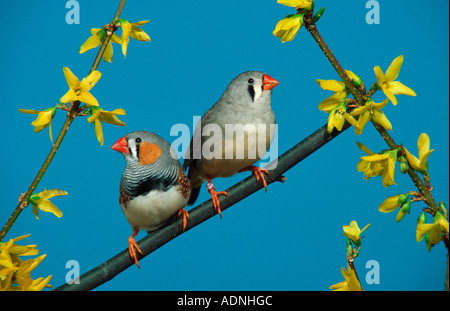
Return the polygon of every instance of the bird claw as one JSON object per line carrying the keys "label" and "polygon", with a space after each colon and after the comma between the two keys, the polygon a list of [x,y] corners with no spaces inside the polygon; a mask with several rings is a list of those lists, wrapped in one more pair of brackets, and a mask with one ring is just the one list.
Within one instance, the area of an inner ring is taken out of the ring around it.
{"label": "bird claw", "polygon": [[220,203],[218,196],[219,195],[224,195],[228,197],[229,199],[229,196],[227,192],[225,191],[216,192],[215,189],[214,185],[210,182],[212,181],[210,179],[207,185],[206,184],[207,189],[211,196],[213,203],[214,208],[216,212],[220,215],[220,218],[222,218],[221,212]]}
{"label": "bird claw", "polygon": [[135,230],[128,240],[129,247],[128,247],[131,259],[134,260],[135,263],[140,270],[140,268],[139,263],[136,254],[136,249],[142,256],[143,254],[143,253],[138,246],[136,241],[135,241],[134,237],[138,234],[139,230]]}
{"label": "bird claw", "polygon": [[252,171],[252,173],[255,177],[256,178],[256,182],[259,184],[260,178],[261,180],[263,185],[265,189],[265,192],[267,192],[267,183],[264,176],[263,172],[269,176],[270,176],[269,172],[268,170],[263,168],[259,168],[256,166],[252,166],[239,170],[239,172],[250,171]]}
{"label": "bird claw", "polygon": [[184,208],[183,208],[179,210],[177,215],[178,219],[181,215],[183,218],[183,231],[184,231],[187,225],[187,221],[190,219],[189,214]]}

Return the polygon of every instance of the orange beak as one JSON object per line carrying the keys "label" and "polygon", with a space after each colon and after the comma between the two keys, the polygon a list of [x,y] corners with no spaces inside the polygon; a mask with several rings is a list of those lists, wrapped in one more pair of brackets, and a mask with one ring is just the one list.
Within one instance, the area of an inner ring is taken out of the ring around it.
{"label": "orange beak", "polygon": [[275,79],[266,74],[265,74],[263,78],[263,91],[270,90],[272,89],[279,84],[279,83],[280,82]]}
{"label": "orange beak", "polygon": [[125,136],[121,138],[110,148],[112,149],[122,153],[129,153],[128,143]]}

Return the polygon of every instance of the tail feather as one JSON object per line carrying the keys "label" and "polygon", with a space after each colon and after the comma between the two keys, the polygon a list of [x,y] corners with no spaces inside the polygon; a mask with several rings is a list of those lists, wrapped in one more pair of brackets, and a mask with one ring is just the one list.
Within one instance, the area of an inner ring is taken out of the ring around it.
{"label": "tail feather", "polygon": [[188,202],[188,205],[193,205],[197,199],[199,195],[200,189],[200,187],[195,187],[197,188],[193,188],[192,187],[191,196]]}

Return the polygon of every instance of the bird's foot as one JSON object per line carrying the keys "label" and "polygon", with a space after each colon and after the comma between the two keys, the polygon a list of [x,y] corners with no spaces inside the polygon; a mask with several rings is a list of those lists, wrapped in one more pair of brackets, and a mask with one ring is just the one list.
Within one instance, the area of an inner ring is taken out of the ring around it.
{"label": "bird's foot", "polygon": [[178,213],[177,217],[179,218],[181,215],[183,218],[183,231],[184,231],[187,225],[187,221],[191,218],[189,218],[189,213],[183,208],[179,210]]}
{"label": "bird's foot", "polygon": [[248,171],[252,171],[252,174],[255,175],[256,181],[258,184],[261,178],[261,180],[266,192],[267,192],[267,183],[264,176],[263,172],[269,176],[271,176],[270,175],[267,169],[259,168],[256,166],[249,166],[238,171],[241,172]]}
{"label": "bird's foot", "polygon": [[226,195],[229,199],[228,193],[225,191],[216,192],[215,188],[210,179],[207,180],[209,181],[206,186],[209,193],[210,193],[213,203],[215,211],[220,215],[220,218],[222,218],[220,206],[220,202],[218,198],[218,195]]}
{"label": "bird's foot", "polygon": [[131,259],[134,260],[135,263],[140,270],[140,268],[139,263],[136,254],[136,250],[142,255],[143,255],[142,251],[140,249],[137,244],[137,243],[134,238],[139,232],[139,229],[134,229],[133,234],[129,237],[128,241],[129,247],[128,246]]}

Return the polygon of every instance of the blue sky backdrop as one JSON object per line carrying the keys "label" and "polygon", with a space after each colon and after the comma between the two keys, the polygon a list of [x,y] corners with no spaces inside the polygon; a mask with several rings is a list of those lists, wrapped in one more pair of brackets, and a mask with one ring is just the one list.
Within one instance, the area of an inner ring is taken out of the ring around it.
{"label": "blue sky backdrop", "polygon": [[[69,195],[52,199],[65,215],[59,219],[48,213],[40,212],[40,220],[35,219],[30,207],[24,210],[4,240],[31,233],[31,237],[21,242],[38,245],[39,253],[49,255],[33,273],[33,277],[53,275],[52,285],[64,284],[68,260],[77,260],[83,274],[126,248],[131,229],[120,209],[118,201],[119,182],[125,165],[124,157],[109,148],[117,139],[134,130],[153,131],[171,142],[176,138],[169,135],[172,126],[181,122],[193,130],[192,117],[201,115],[219,98],[232,78],[246,70],[262,70],[281,82],[273,91],[272,104],[278,123],[278,148],[280,155],[326,123],[328,115],[318,109],[318,103],[332,94],[320,88],[315,79],[340,79],[308,32],[302,28],[293,42],[283,43],[271,34],[278,21],[296,10],[279,4],[275,0],[177,1],[127,1],[121,16],[133,22],[151,19],[143,28],[153,39],[149,44],[131,40],[125,60],[118,45],[114,45],[114,62],[100,64],[101,79],[91,92],[104,110],[125,109],[126,128],[104,124],[105,146],[99,146],[92,126],[82,117],[75,120],[53,162],[36,190],[59,188],[68,191]],[[397,169],[395,180],[398,184],[385,189],[379,177],[365,181],[356,168],[360,156],[366,155],[355,144],[360,141],[376,152],[388,147],[372,126],[368,125],[360,137],[350,129],[286,173],[287,182],[270,185],[267,193],[260,191],[224,212],[222,220],[217,216],[172,241],[141,261],[141,270],[134,266],[97,289],[102,290],[327,290],[330,285],[344,281],[339,268],[346,267],[345,238],[341,227],[356,219],[361,228],[370,223],[355,264],[365,290],[443,290],[448,251],[441,242],[428,253],[424,242],[416,243],[416,220],[425,204],[416,203],[400,224],[395,221],[396,212],[385,214],[378,212],[378,205],[389,196],[414,190],[412,182]],[[448,35],[449,1],[404,1],[380,1],[380,24],[366,24],[366,0],[343,1],[316,1],[316,8],[327,7],[318,29],[343,66],[360,75],[368,87],[375,81],[374,66],[379,65],[384,72],[395,57],[404,54],[404,61],[398,80],[416,91],[418,97],[398,96],[399,105],[387,105],[384,111],[393,125],[392,137],[417,155],[417,139],[423,131],[429,135],[434,152],[428,159],[435,200],[449,202],[449,160]],[[111,21],[120,1],[100,0],[92,1],[80,0],[80,24],[66,24],[65,1],[4,1],[0,14],[4,28],[0,55],[2,106],[2,170],[0,175],[1,227],[6,222],[16,205],[19,195],[26,191],[51,148],[47,129],[35,135],[30,124],[36,117],[18,112],[18,108],[42,110],[55,105],[68,88],[63,73],[63,66],[69,67],[80,79],[88,74],[97,50],[79,54],[80,45],[90,36],[90,28],[99,28]],[[366,284],[365,278],[368,260],[376,260],[380,266],[380,284]],[[216,189],[224,190],[249,175],[243,173],[231,178],[215,180]],[[65,118],[65,112],[57,111],[52,127],[55,139]],[[203,187],[198,203],[210,198]],[[379,91],[373,98],[380,103],[386,96]],[[138,240],[147,234],[141,230]]]}

